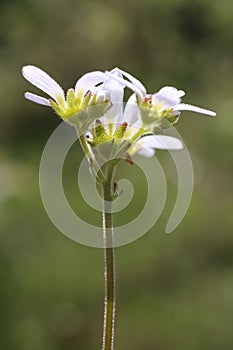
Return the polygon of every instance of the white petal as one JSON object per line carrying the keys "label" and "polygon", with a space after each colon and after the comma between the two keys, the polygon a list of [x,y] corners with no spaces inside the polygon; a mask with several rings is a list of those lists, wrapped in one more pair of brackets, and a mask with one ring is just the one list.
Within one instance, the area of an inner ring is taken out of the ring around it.
{"label": "white petal", "polygon": [[106,78],[104,73],[100,71],[92,71],[94,72],[87,73],[82,76],[77,82],[75,86],[75,94],[77,95],[78,90],[81,89],[84,91],[84,94],[93,87],[98,84],[104,82]]}
{"label": "white petal", "polygon": [[[125,84],[120,80],[123,80],[123,77],[119,69],[117,68],[115,68],[108,73],[110,74],[106,74],[106,79],[104,84],[104,88],[107,90],[117,91],[119,95],[122,95],[122,97],[120,100],[123,100],[123,95]],[[117,101],[113,101],[111,102],[115,102]],[[117,99],[119,100],[119,98]]]}
{"label": "white petal", "polygon": [[144,148],[153,148],[167,150],[179,150],[183,148],[182,142],[178,139],[170,136],[160,135],[153,135],[149,136],[146,136],[142,138],[138,141],[138,144]]}
{"label": "white petal", "polygon": [[26,92],[24,96],[25,96],[25,98],[29,100],[42,105],[48,106],[52,107],[51,106],[49,99],[42,97],[32,93]]}
{"label": "white petal", "polygon": [[139,110],[136,99],[136,95],[134,94],[132,94],[129,98],[127,102],[124,110],[123,121],[128,123],[129,126],[132,126],[140,117]]}
{"label": "white petal", "polygon": [[168,86],[166,86],[162,88],[157,92],[162,95],[170,97],[168,96],[172,96],[177,97],[179,98],[184,96],[185,94],[186,93],[182,90],[179,90],[174,87]]}
{"label": "white petal", "polygon": [[88,90],[91,91],[93,94],[96,93],[103,91],[103,88],[104,84],[102,83],[97,86],[90,86],[92,87]]}
{"label": "white petal", "polygon": [[142,100],[144,98],[144,94],[137,86],[126,80],[122,78],[116,77],[118,76],[111,75],[111,73],[107,71],[106,70],[105,74],[111,77],[111,76],[120,83],[128,87],[129,88],[138,95],[139,95]]}
{"label": "white petal", "polygon": [[56,101],[57,101],[57,98],[63,98],[64,100],[64,92],[63,90],[58,83],[45,72],[39,68],[31,65],[27,65],[29,66],[24,66],[22,70],[22,73],[26,80],[27,80],[35,86],[37,87],[46,93]]}
{"label": "white petal", "polygon": [[143,84],[137,79],[127,72],[124,71],[120,69],[120,72],[129,80],[139,89],[144,93],[146,94],[146,90]]}
{"label": "white petal", "polygon": [[140,155],[147,157],[153,157],[155,153],[155,149],[153,148],[146,148],[146,147],[144,148],[142,147],[136,152]]}
{"label": "white petal", "polygon": [[97,103],[101,103],[107,100],[107,99],[110,100],[110,96],[109,91],[105,90],[96,90],[96,93]]}
{"label": "white petal", "polygon": [[136,95],[132,94],[128,100],[126,104],[123,117],[123,121],[127,123],[128,126],[126,131],[125,136],[126,139],[130,139],[132,137],[142,128],[143,124],[140,115],[139,109],[136,100]]}
{"label": "white petal", "polygon": [[112,108],[105,114],[104,118],[104,122],[109,123],[116,123],[118,124],[122,122],[123,114],[123,104],[124,86],[123,84],[118,82],[117,80],[113,79],[113,77],[122,78],[122,75],[119,69],[115,68],[110,72],[111,74],[110,76],[106,76],[106,81],[105,81],[103,89],[108,91],[110,95],[110,100],[112,104]]}
{"label": "white petal", "polygon": [[164,110],[172,108],[174,104],[173,101],[170,100],[163,96],[158,94],[159,93],[156,93],[152,95],[152,105],[157,108],[155,109],[159,112],[157,113],[162,113]]}
{"label": "white petal", "polygon": [[154,145],[152,146],[158,149],[173,150],[180,150],[184,147],[183,146],[182,142],[178,139],[170,136],[162,135],[156,135],[151,137],[155,138],[153,139],[155,140],[150,143]]}
{"label": "white petal", "polygon": [[180,104],[179,104],[172,107],[174,111],[179,111],[183,110],[186,111],[190,111],[203,114],[212,116],[216,116],[216,113],[212,111],[195,106],[187,104],[182,104],[184,103]]}
{"label": "white petal", "polygon": [[[181,97],[185,95],[185,92],[182,90],[177,90],[176,88],[168,86],[164,86],[166,87],[161,88],[157,93],[153,95],[153,97],[162,100],[166,105],[166,107],[171,107],[180,103],[181,101]],[[152,101],[153,103],[153,100]]]}

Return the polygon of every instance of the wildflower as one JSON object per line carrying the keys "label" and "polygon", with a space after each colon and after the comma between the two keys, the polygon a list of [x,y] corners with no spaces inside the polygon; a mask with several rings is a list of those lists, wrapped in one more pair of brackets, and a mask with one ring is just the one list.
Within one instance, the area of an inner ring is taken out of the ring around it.
{"label": "wildflower", "polygon": [[[28,92],[24,93],[26,98],[36,103],[47,106],[52,107],[57,114],[63,119],[71,123],[76,122],[72,116],[78,115],[78,119],[85,121],[85,128],[89,124],[96,118],[104,114],[111,106],[108,93],[106,90],[96,88],[95,86],[105,80],[105,73],[98,71],[91,72],[82,76],[77,82],[74,89],[69,89],[66,95],[60,85],[51,77],[45,72],[39,68],[34,66],[29,65],[22,68],[22,73],[26,80],[27,80],[35,86],[51,97],[47,98]],[[94,116],[92,112],[92,107],[96,107]]]}
{"label": "wildflower", "polygon": [[[181,99],[186,93],[182,90],[178,90],[175,88],[170,86],[166,86],[160,89],[157,93],[151,94],[147,94],[145,88],[140,86],[136,80],[130,75],[123,72],[123,76],[124,74],[128,80],[114,76],[112,78],[123,84],[131,89],[135,94],[134,100],[135,108],[139,107],[138,108],[140,115],[141,121],[141,125],[144,125],[145,130],[150,131],[156,133],[160,133],[170,125],[174,125],[178,124],[180,117],[180,111],[190,111],[211,116],[216,116],[215,112],[192,105],[183,103],[181,103]],[[111,72],[106,72],[106,74],[110,76]]]}
{"label": "wildflower", "polygon": [[[175,138],[163,135],[153,135],[144,128],[140,115],[136,95],[132,94],[125,106],[123,100],[125,86],[135,90],[141,99],[146,92],[144,86],[135,78],[129,74],[117,68],[111,71],[106,73],[106,77],[102,88],[108,91],[112,105],[105,115],[92,123],[91,127],[86,135],[88,143],[93,147],[97,147],[94,152],[97,157],[101,151],[101,155],[106,161],[109,156],[116,158],[120,158],[124,157],[128,160],[136,153],[149,157],[153,156],[156,148],[158,149],[175,150],[182,149],[182,142]],[[132,81],[130,82],[124,80],[123,77],[124,76]]]}

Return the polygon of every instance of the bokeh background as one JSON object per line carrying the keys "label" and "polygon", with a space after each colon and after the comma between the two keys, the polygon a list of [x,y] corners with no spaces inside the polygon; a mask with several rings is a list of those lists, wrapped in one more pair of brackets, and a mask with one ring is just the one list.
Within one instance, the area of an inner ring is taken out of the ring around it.
{"label": "bokeh background", "polygon": [[[91,70],[105,70],[118,66],[136,76],[153,92],[167,84],[186,90],[185,101],[218,111],[218,118],[212,118],[185,112],[178,128],[192,156],[195,178],[195,186],[191,205],[185,218],[172,235],[165,235],[164,229],[175,200],[176,190],[176,174],[170,158],[162,152],[156,152],[168,173],[168,198],[165,210],[159,221],[144,237],[132,244],[117,249],[117,300],[116,349],[127,350],[195,350],[231,350],[233,342],[233,205],[232,201],[233,139],[233,2],[229,0],[214,1],[208,0],[120,0],[116,1],[68,0],[1,0],[0,25],[0,279],[0,348],[4,350],[49,350],[100,349],[101,340],[104,284],[103,277],[103,251],[74,243],[59,232],[49,220],[41,202],[38,181],[38,171],[41,154],[48,137],[60,122],[51,110],[24,100],[23,91],[35,91],[21,76],[21,66],[28,64],[38,65],[58,80],[65,89],[73,86],[78,77]],[[71,203],[77,212],[93,221],[100,222],[100,214],[82,206],[75,179],[81,152],[77,144],[68,156],[64,173],[64,185]],[[130,173],[139,199],[145,197],[145,186],[141,186],[137,172],[131,166]],[[135,205],[123,214],[123,220],[133,217]]]}

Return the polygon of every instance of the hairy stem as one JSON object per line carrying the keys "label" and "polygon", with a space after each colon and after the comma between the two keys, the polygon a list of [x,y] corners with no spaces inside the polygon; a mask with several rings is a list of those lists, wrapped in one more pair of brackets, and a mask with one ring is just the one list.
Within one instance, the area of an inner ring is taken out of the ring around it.
{"label": "hairy stem", "polygon": [[114,332],[115,310],[115,275],[114,246],[114,239],[112,205],[112,199],[114,167],[110,163],[106,168],[106,182],[102,184],[103,198],[103,228],[104,246],[105,278],[105,295],[104,314],[103,337],[103,341],[102,350],[114,350]]}
{"label": "hairy stem", "polygon": [[79,138],[80,143],[83,150],[89,162],[90,166],[91,173],[93,174],[94,178],[98,179],[99,182],[101,182],[105,181],[104,175],[96,162],[95,158],[91,152],[90,148],[89,148],[84,135],[81,135]]}

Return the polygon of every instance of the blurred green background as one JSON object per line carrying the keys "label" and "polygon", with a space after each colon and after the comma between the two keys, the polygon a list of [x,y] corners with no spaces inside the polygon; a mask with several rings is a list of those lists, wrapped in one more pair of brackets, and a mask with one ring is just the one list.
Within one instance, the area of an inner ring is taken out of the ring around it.
{"label": "blurred green background", "polygon": [[[168,199],[164,213],[149,233],[134,243],[117,249],[117,297],[116,350],[187,350],[231,350],[233,342],[233,205],[232,201],[233,139],[233,88],[233,2],[229,0],[216,1],[158,0],[79,1],[73,0],[2,0],[0,18],[0,218],[0,348],[4,350],[83,350],[100,349],[101,340],[104,284],[103,277],[103,251],[74,243],[59,232],[50,221],[43,207],[39,193],[38,172],[41,154],[48,137],[60,122],[51,110],[24,100],[24,91],[36,91],[21,76],[21,66],[28,64],[37,65],[57,79],[65,89],[72,87],[80,75],[92,70],[106,70],[117,66],[135,75],[153,92],[165,85],[173,85],[186,91],[185,101],[218,111],[218,119],[185,112],[178,128],[192,156],[195,178],[195,185],[191,206],[180,226],[170,236],[163,233],[175,199],[175,169],[168,177]],[[65,187],[71,203],[80,215],[87,216],[100,223],[100,213],[94,213],[82,208],[75,178],[81,151],[76,144],[67,160],[64,176]],[[132,167],[131,172],[138,198],[144,200],[145,191]],[[158,151],[158,159],[171,170],[172,162],[168,155]],[[133,205],[125,213],[124,220],[134,215]]]}

